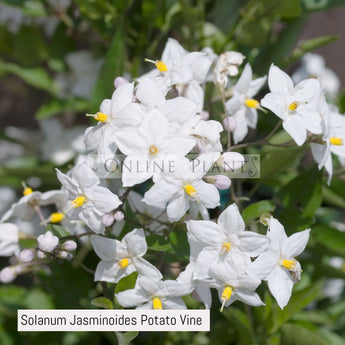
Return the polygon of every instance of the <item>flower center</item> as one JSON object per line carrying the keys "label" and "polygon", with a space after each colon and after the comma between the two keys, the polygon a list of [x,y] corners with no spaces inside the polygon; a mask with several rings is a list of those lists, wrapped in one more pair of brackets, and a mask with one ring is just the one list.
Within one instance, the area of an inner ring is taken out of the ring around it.
{"label": "flower center", "polygon": [[284,267],[290,270],[293,270],[294,269],[296,265],[296,261],[294,260],[286,260],[286,259],[282,261],[281,264]]}
{"label": "flower center", "polygon": [[101,112],[97,112],[96,114],[86,114],[86,116],[90,116],[94,118],[96,120],[100,122],[106,122],[108,119],[108,115],[105,114]]}
{"label": "flower center", "polygon": [[65,217],[64,213],[52,213],[49,218],[49,221],[52,223],[58,223],[62,221]]}
{"label": "flower center", "polygon": [[159,60],[154,61],[149,59],[145,59],[145,61],[153,63],[159,71],[160,72],[164,72],[168,71],[168,69],[166,65],[163,61]]}
{"label": "flower center", "polygon": [[331,137],[329,140],[332,145],[341,146],[344,144],[343,139],[341,138],[335,137]]}
{"label": "flower center", "polygon": [[126,258],[123,259],[118,262],[118,263],[120,267],[120,269],[124,269],[125,268],[129,265],[129,260]]}
{"label": "flower center", "polygon": [[231,297],[232,296],[233,288],[229,285],[227,285],[224,289],[222,293],[222,305],[220,310],[222,313],[225,304]]}
{"label": "flower center", "polygon": [[153,309],[156,310],[161,310],[163,309],[161,301],[158,297],[155,297],[153,300]]}
{"label": "flower center", "polygon": [[294,111],[297,109],[298,105],[298,103],[297,102],[293,102],[288,106],[289,110]]}
{"label": "flower center", "polygon": [[157,153],[158,151],[158,147],[155,145],[151,145],[149,148],[149,153],[153,155]]}
{"label": "flower center", "polygon": [[186,193],[192,197],[195,197],[197,193],[196,189],[195,188],[195,187],[190,184],[188,184],[184,186],[184,189]]}
{"label": "flower center", "polygon": [[260,107],[260,103],[257,100],[253,99],[245,99],[245,103],[247,107],[258,109]]}
{"label": "flower center", "polygon": [[222,244],[221,251],[220,255],[223,255],[224,253],[229,251],[231,247],[231,244],[228,242],[226,242]]}
{"label": "flower center", "polygon": [[24,187],[23,194],[24,196],[32,194],[33,192],[32,188],[28,187],[26,187],[25,189]]}
{"label": "flower center", "polygon": [[72,202],[73,207],[76,208],[80,207],[85,203],[86,199],[86,197],[84,196],[80,196],[76,198],[75,198]]}

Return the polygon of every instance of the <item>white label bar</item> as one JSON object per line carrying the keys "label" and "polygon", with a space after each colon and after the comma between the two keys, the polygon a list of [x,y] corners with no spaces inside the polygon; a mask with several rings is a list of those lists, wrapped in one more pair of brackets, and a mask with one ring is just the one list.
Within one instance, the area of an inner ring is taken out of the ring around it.
{"label": "white label bar", "polygon": [[18,320],[17,327],[18,331],[36,332],[45,331],[122,331],[210,331],[210,310],[101,310],[89,309],[85,310],[61,309],[52,309],[48,310],[38,309],[20,309],[18,312]]}

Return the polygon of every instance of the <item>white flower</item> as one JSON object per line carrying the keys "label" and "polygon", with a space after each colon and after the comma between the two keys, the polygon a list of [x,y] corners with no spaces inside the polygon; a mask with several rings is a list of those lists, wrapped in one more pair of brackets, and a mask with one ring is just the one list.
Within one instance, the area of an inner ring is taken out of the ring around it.
{"label": "white flower", "polygon": [[115,137],[116,143],[121,152],[127,156],[123,164],[124,166],[122,176],[123,186],[132,186],[136,184],[141,183],[153,176],[157,176],[167,169],[169,169],[169,155],[176,155],[183,156],[189,152],[195,145],[195,141],[193,138],[173,136],[169,136],[169,123],[165,116],[155,109],[151,109],[146,115],[142,123],[138,128],[128,127],[116,132]]}
{"label": "white flower", "polygon": [[161,273],[154,266],[141,257],[147,252],[147,246],[143,229],[135,229],[124,236],[121,242],[120,241],[99,236],[91,236],[91,242],[96,253],[100,258],[101,260],[97,267],[95,274],[95,281],[104,281],[116,283],[122,278],[137,270],[139,274],[146,274],[153,278],[161,279]]}
{"label": "white flower", "polygon": [[173,85],[180,84],[186,84],[190,82],[195,81],[202,84],[205,80],[212,63],[212,58],[205,53],[201,52],[194,52],[188,53],[176,40],[169,38],[163,51],[161,59],[156,61],[146,60],[155,64],[156,69],[143,76],[148,76],[155,79],[160,85],[165,94]]}
{"label": "white flower", "polygon": [[[134,83],[128,83],[120,86],[114,92],[111,99],[104,99],[100,106],[100,111],[93,115],[88,114],[94,117],[98,122],[97,126],[90,127],[86,130],[84,138],[87,148],[95,150],[97,149],[99,154],[103,154],[107,153],[107,148],[113,144],[114,142],[113,136],[116,132],[118,128],[122,128],[128,126],[136,126],[142,121],[143,113],[138,103],[133,103],[133,97]],[[113,151],[113,154],[116,150],[116,146]]]}
{"label": "white flower", "polygon": [[266,81],[266,76],[252,80],[252,70],[249,64],[246,64],[241,76],[236,84],[233,88],[233,97],[226,103],[226,107],[229,114],[235,117],[236,123],[235,129],[233,131],[233,135],[235,144],[243,140],[248,131],[248,127],[255,129],[257,122],[257,109],[260,109],[260,103],[253,98],[262,87]]}
{"label": "white flower", "polygon": [[68,195],[65,191],[58,190],[54,190],[42,193],[38,191],[32,191],[30,187],[24,189],[23,196],[18,202],[14,203],[10,209],[2,217],[0,222],[2,223],[12,218],[18,218],[22,220],[29,220],[33,217],[35,208],[39,206],[45,206],[55,204],[58,209],[61,209],[66,203]]}
{"label": "white flower", "polygon": [[18,242],[19,242],[19,233],[18,226],[14,224],[10,223],[3,223],[5,224],[0,224],[0,256],[10,256],[14,254],[18,254],[20,249]]}
{"label": "white flower", "polygon": [[339,91],[340,86],[340,82],[335,72],[325,66],[325,60],[321,55],[313,53],[308,53],[303,56],[301,61],[301,65],[292,76],[292,79],[297,83],[304,79],[309,78],[318,78],[325,91],[327,95],[334,99],[337,95]]}
{"label": "white flower", "polygon": [[272,64],[269,71],[268,82],[271,93],[266,94],[261,101],[261,105],[269,109],[283,120],[283,127],[300,147],[305,142],[308,126],[308,124],[316,122],[321,126],[321,122],[320,117],[316,109],[316,102],[320,93],[320,85],[318,80],[314,79],[310,79],[304,80],[295,86],[290,77],[276,66]]}
{"label": "white flower", "polygon": [[153,309],[157,310],[166,309],[187,309],[181,297],[187,293],[184,286],[176,281],[169,280],[163,281],[156,277],[144,276],[139,276],[135,288],[115,294],[116,299],[123,307],[127,308],[136,306],[136,309]]}
{"label": "white flower", "polygon": [[328,180],[328,184],[330,184],[333,172],[332,153],[340,157],[345,158],[345,115],[340,115],[335,107],[330,108],[324,99],[322,103],[322,110],[319,111],[323,114],[324,133],[322,139],[324,144],[315,143],[311,143],[311,148],[313,156],[316,161],[319,165],[319,170],[324,166],[327,172],[329,176]]}
{"label": "white flower", "polygon": [[167,214],[170,221],[177,221],[184,215],[189,208],[191,203],[197,203],[200,208],[214,208],[220,204],[220,198],[219,193],[216,187],[203,181],[202,177],[207,173],[214,161],[214,154],[203,155],[191,162],[186,157],[175,161],[171,173],[167,173],[163,174],[150,190],[145,193],[143,201],[149,205],[155,206],[162,209],[166,208],[168,202],[167,210]]}
{"label": "white flower", "polygon": [[62,173],[57,168],[57,176],[64,188],[68,191],[70,200],[72,199],[71,206],[74,210],[76,215],[90,227],[95,233],[103,233],[105,229],[102,223],[102,217],[104,214],[114,210],[122,203],[116,195],[106,188],[99,186],[100,182],[99,179],[87,163],[82,163],[72,169],[71,177]]}
{"label": "white flower", "polygon": [[195,266],[194,279],[204,280],[209,278],[209,268],[222,262],[227,262],[235,267],[240,271],[244,272],[247,266],[251,261],[250,257],[255,257],[262,253],[267,248],[269,241],[267,237],[250,231],[245,231],[245,225],[243,220],[236,205],[232,204],[225,210],[221,214],[218,219],[218,224],[211,221],[204,221],[190,220],[186,222],[188,231],[187,234],[191,249],[201,247],[202,249],[196,259]]}
{"label": "white flower", "polygon": [[294,283],[300,282],[301,268],[300,263],[294,258],[302,253],[306,246],[309,238],[310,229],[299,232],[287,237],[283,225],[276,219],[271,217],[269,221],[269,226],[267,235],[271,241],[270,246],[267,251],[259,256],[252,264],[248,271],[253,274],[258,276],[262,279],[267,280],[269,289],[282,310],[286,306],[290,298]]}
{"label": "white flower", "polygon": [[214,71],[215,81],[220,85],[225,88],[228,83],[228,76],[232,77],[238,75],[238,66],[242,64],[242,63],[245,58],[241,53],[233,51],[229,51],[221,54],[218,59],[215,66]]}
{"label": "white flower", "polygon": [[224,306],[228,306],[237,300],[241,301],[252,306],[259,306],[264,305],[259,296],[255,293],[255,289],[260,285],[261,281],[258,277],[245,273],[240,270],[237,270],[232,266],[225,262],[215,265],[210,268],[210,277],[215,280],[209,284],[216,289],[217,287],[219,299],[222,304],[221,310],[222,312]]}
{"label": "white flower", "polygon": [[46,233],[39,236],[38,236],[37,240],[40,251],[41,249],[43,252],[47,252],[49,253],[53,251],[58,245],[59,244],[59,240],[58,237],[54,236],[51,231],[47,231]]}

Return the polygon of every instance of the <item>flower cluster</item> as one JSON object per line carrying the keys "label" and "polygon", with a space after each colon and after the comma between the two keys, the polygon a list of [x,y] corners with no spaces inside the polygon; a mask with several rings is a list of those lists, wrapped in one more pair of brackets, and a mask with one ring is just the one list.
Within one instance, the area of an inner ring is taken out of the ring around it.
{"label": "flower cluster", "polygon": [[[217,289],[222,310],[237,300],[253,306],[264,305],[256,290],[263,281],[267,281],[269,290],[281,308],[288,304],[294,284],[300,280],[302,269],[296,257],[302,253],[308,243],[310,228],[287,237],[283,225],[271,215],[262,218],[262,223],[267,226],[267,234],[261,234],[248,230],[235,202],[223,210],[216,223],[209,211],[221,206],[220,190],[228,190],[232,183],[226,171],[240,169],[245,163],[245,158],[230,145],[243,141],[251,129],[255,129],[260,111],[267,114],[267,108],[280,118],[283,127],[298,146],[311,141],[311,151],[320,168],[325,167],[331,179],[332,173],[332,152],[345,164],[345,117],[326,101],[322,79],[308,78],[295,85],[290,77],[276,66],[271,66],[268,76],[254,78],[250,63],[246,64],[236,83],[232,78],[238,75],[245,57],[237,52],[226,52],[218,56],[209,48],[199,52],[187,52],[175,39],[169,39],[159,60],[145,59],[155,68],[132,82],[118,76],[114,82],[115,89],[110,99],[103,100],[97,113],[86,115],[95,120],[94,125],[85,130],[83,154],[79,155],[72,169],[65,173],[55,169],[62,188],[42,193],[24,185],[24,195],[1,217],[0,232],[0,255],[16,257],[12,264],[0,272],[1,282],[10,282],[19,274],[29,272],[53,259],[71,260],[78,244],[70,238],[81,240],[89,238],[94,251],[100,259],[94,274],[94,280],[116,284],[134,272],[139,273],[134,288],[116,293],[116,299],[124,307],[163,309],[181,309],[186,307],[182,297],[191,294],[198,297],[208,309],[212,306],[211,289]],[[147,236],[151,234],[167,238],[173,222],[182,224],[189,242],[190,256],[184,270],[180,269],[176,280],[164,280],[162,272],[144,257],[148,251]],[[218,90],[225,111],[220,118],[210,116],[204,109],[205,88],[211,84]],[[110,161],[115,162],[120,155],[122,160],[120,181],[99,173]],[[36,213],[45,231],[26,234],[20,229],[19,221],[30,221]],[[21,250],[20,241],[23,237],[38,240],[35,247]],[[124,226],[128,220],[129,209],[136,214],[135,229]],[[270,91],[260,101],[257,96],[267,80]],[[61,236],[61,229],[68,233]],[[225,128],[227,136],[221,136]]]}

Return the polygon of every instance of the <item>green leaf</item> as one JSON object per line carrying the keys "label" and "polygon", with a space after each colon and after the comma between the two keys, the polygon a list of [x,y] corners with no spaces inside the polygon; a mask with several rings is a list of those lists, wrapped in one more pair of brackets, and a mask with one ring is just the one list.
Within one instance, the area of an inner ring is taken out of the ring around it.
{"label": "green leaf", "polygon": [[115,293],[118,293],[126,290],[133,289],[135,286],[138,275],[138,272],[134,272],[121,279],[117,284],[115,289]]}
{"label": "green leaf", "polygon": [[148,249],[158,251],[166,251],[172,248],[171,244],[167,241],[161,236],[154,234],[147,237],[146,238]]}
{"label": "green leaf", "polygon": [[282,310],[276,305],[272,315],[273,325],[271,329],[270,333],[273,334],[278,331],[281,326],[303,308],[316,299],[320,292],[323,286],[323,282],[317,281],[311,286],[309,286],[299,291],[293,292],[292,296],[288,304]]}
{"label": "green leaf", "polygon": [[110,98],[113,92],[114,86],[114,80],[117,76],[121,76],[123,74],[125,61],[125,45],[123,39],[123,34],[121,30],[118,30],[115,35],[108,51],[106,55],[105,60],[100,72],[98,80],[94,88],[92,95],[92,105],[95,109],[95,113],[99,108],[100,103],[103,99]]}
{"label": "green leaf", "polygon": [[31,290],[26,294],[24,302],[25,303],[25,307],[29,309],[54,309],[54,304],[52,299],[50,295],[38,288],[33,288],[35,289]]}
{"label": "green leaf", "polygon": [[320,47],[327,45],[336,41],[340,38],[336,35],[331,35],[329,36],[323,36],[306,40],[301,43],[298,47],[294,49],[290,56],[284,59],[282,65],[284,67],[292,64],[301,58],[303,55]]}
{"label": "green leaf", "polygon": [[329,345],[329,343],[323,338],[321,334],[314,330],[310,330],[306,328],[296,324],[287,324],[282,327],[282,332],[281,345],[294,345],[298,344],[309,345]]}
{"label": "green leaf", "polygon": [[129,332],[122,332],[124,333],[119,332],[115,332],[118,342],[119,345],[129,345],[133,339],[135,339],[138,335],[139,334],[138,331],[131,331]]}
{"label": "green leaf", "polygon": [[48,224],[46,229],[47,231],[51,231],[54,235],[60,238],[61,237],[68,236],[71,234],[65,230],[62,226],[53,224]]}
{"label": "green leaf", "polygon": [[282,17],[287,19],[299,17],[302,13],[302,8],[300,2],[300,0],[280,0],[276,8],[276,12],[280,14]]}
{"label": "green leaf", "polygon": [[275,207],[275,206],[272,202],[267,200],[263,200],[250,205],[245,208],[242,213],[242,216],[245,222],[245,223],[249,223],[251,221],[259,218],[262,214],[266,213],[270,213],[274,211]]}
{"label": "green leaf", "polygon": [[230,323],[235,329],[238,333],[239,339],[240,337],[241,344],[253,344],[254,342],[253,332],[252,331],[249,320],[245,313],[235,308],[231,307],[232,308],[227,308],[223,311],[223,315],[228,319]]}
{"label": "green leaf", "polygon": [[40,107],[35,115],[36,119],[40,120],[48,118],[53,116],[59,114],[70,111],[75,112],[80,112],[87,111],[90,106],[88,101],[83,99],[77,98],[69,98],[61,100],[54,99],[48,103],[44,104]]}
{"label": "green leaf", "polygon": [[321,245],[331,251],[333,253],[345,257],[345,233],[342,232],[336,229],[324,224],[316,225],[312,230],[312,235],[315,240]]}
{"label": "green leaf", "polygon": [[91,304],[97,307],[103,308],[106,309],[114,309],[114,307],[113,302],[109,299],[105,297],[97,297],[91,301]]}
{"label": "green leaf", "polygon": [[43,68],[23,68],[17,65],[12,63],[8,63],[0,60],[0,73],[12,73],[16,75],[25,81],[25,82],[34,87],[45,91],[52,94],[56,93],[57,89],[54,81]]}

